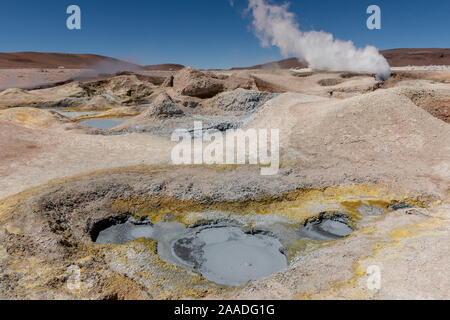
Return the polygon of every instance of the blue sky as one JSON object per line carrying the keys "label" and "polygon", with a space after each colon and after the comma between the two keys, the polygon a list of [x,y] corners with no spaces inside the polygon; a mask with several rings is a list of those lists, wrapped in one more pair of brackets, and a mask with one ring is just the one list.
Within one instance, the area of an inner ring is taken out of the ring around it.
{"label": "blue sky", "polygon": [[[110,56],[142,64],[177,63],[203,68],[225,68],[258,64],[283,58],[277,48],[262,48],[251,30],[251,17],[243,13],[247,5],[247,0],[234,0],[234,6],[230,6],[230,0],[130,0],[124,1],[102,0],[17,0],[0,2],[0,52],[32,51],[53,52],[92,53]],[[430,47],[450,47],[450,0],[321,0],[295,0],[289,1],[271,0],[277,4],[291,2],[290,10],[296,13],[298,21],[305,30],[324,30],[343,40],[353,40],[357,47],[373,44],[380,49]],[[82,12],[82,31],[69,31],[66,27],[66,8],[72,4],[80,5]],[[366,28],[366,8],[372,4],[380,5],[382,12],[382,29],[371,31]]]}

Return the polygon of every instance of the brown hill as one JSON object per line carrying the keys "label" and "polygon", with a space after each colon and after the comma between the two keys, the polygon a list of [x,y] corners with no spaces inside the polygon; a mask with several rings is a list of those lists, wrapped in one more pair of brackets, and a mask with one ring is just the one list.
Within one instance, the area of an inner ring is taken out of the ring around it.
{"label": "brown hill", "polygon": [[307,64],[300,61],[296,58],[289,58],[287,59],[281,60],[279,61],[271,62],[264,64],[257,65],[249,67],[236,68],[232,68],[232,70],[242,70],[247,69],[251,70],[262,69],[288,69],[300,67],[301,68],[306,68]]}
{"label": "brown hill", "polygon": [[[419,49],[394,49],[381,51],[381,53],[388,61],[392,67],[397,67],[413,65],[416,66],[441,65],[450,65],[450,49],[428,48],[421,48]],[[279,69],[302,68],[308,67],[307,65],[295,58],[287,59],[249,67],[237,68],[232,68],[232,70],[251,69]]]}
{"label": "brown hill", "polygon": [[0,53],[0,69],[13,69],[42,68],[47,69],[63,67],[67,69],[94,69],[106,73],[113,73],[123,71],[129,71],[146,70],[151,71],[155,70],[166,71],[178,71],[185,67],[179,64],[163,64],[143,66],[109,57],[92,54],[49,53],[31,52],[18,52],[16,53]]}
{"label": "brown hill", "polygon": [[144,66],[143,69],[151,71],[155,70],[164,71],[178,71],[184,68],[185,66],[178,64],[159,64],[157,65],[152,65]]}
{"label": "brown hill", "polygon": [[88,54],[77,54],[55,53],[23,52],[18,52],[16,53],[0,53],[0,68],[54,68],[63,67],[69,69],[94,69],[106,72],[131,71],[141,69],[141,66],[113,58],[98,55]]}
{"label": "brown hill", "polygon": [[381,53],[385,56],[389,63],[393,67],[398,67],[412,65],[416,66],[439,65],[450,65],[450,49],[427,48],[425,49],[396,49],[381,51]]}

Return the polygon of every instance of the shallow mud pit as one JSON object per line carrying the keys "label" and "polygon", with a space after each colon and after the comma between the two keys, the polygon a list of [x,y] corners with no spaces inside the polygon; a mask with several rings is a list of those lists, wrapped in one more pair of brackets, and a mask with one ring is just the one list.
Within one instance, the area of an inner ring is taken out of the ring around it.
{"label": "shallow mud pit", "polygon": [[196,272],[206,280],[218,285],[239,286],[250,281],[259,280],[286,269],[295,261],[324,243],[344,239],[352,234],[357,228],[357,220],[362,219],[374,218],[391,211],[413,207],[409,204],[394,203],[388,209],[367,204],[361,204],[353,209],[361,215],[357,218],[350,212],[329,211],[320,213],[295,224],[275,215],[252,215],[232,218],[233,214],[222,212],[212,212],[204,213],[205,217],[227,217],[186,226],[179,222],[159,222],[154,224],[147,218],[136,219],[132,217],[115,221],[107,220],[98,223],[91,234],[92,240],[98,244],[109,245],[126,245],[143,238],[157,241],[157,256],[165,263]]}
{"label": "shallow mud pit", "polygon": [[300,235],[304,236],[304,237],[320,241],[327,241],[334,240],[346,237],[353,233],[354,231],[350,225],[348,216],[342,213],[335,213],[331,214],[327,213],[321,213],[319,217],[308,219],[305,222],[300,228]]}
{"label": "shallow mud pit", "polygon": [[331,241],[338,241],[350,236],[357,230],[358,221],[377,218],[390,212],[413,207],[411,204],[399,202],[387,203],[378,205],[357,201],[353,203],[337,203],[333,206],[349,209],[346,211],[325,211],[311,216],[298,223],[294,223],[274,214],[270,215],[261,215],[253,214],[241,216],[225,212],[208,212],[195,214],[206,219],[188,226],[179,222],[168,222],[170,215],[161,222],[154,223],[147,217],[122,219],[114,223],[110,220],[102,221],[95,227],[95,231],[91,234],[92,240],[98,244],[124,245],[143,238],[157,241],[157,256],[165,263],[198,273],[202,278],[215,284],[230,287],[239,286],[248,282],[262,279],[289,268],[292,263],[301,258],[307,253]]}
{"label": "shallow mud pit", "polygon": [[204,278],[217,284],[230,285],[239,285],[250,280],[257,280],[263,278],[279,271],[287,267],[287,261],[284,253],[284,249],[280,241],[274,237],[262,234],[252,234],[244,232],[241,228],[223,225],[221,226],[206,227],[194,229],[190,233],[179,238],[172,244],[172,251],[174,255],[183,264],[199,271]]}
{"label": "shallow mud pit", "polygon": [[148,220],[140,221],[130,217],[126,222],[114,225],[101,231],[94,242],[101,244],[121,244],[143,238],[152,239],[158,242],[158,255],[164,262],[199,272],[205,279],[220,285],[235,286],[251,280],[257,280],[289,267],[285,253],[285,249],[280,241],[274,236],[262,231],[246,231],[242,228],[231,223],[213,223],[195,227],[185,228],[182,224],[174,222],[153,224]]}
{"label": "shallow mud pit", "polygon": [[79,127],[80,126],[87,126],[92,128],[93,129],[104,130],[108,130],[116,127],[123,123],[124,121],[128,119],[128,117],[122,117],[120,118],[113,118],[93,119],[85,120],[78,122]]}

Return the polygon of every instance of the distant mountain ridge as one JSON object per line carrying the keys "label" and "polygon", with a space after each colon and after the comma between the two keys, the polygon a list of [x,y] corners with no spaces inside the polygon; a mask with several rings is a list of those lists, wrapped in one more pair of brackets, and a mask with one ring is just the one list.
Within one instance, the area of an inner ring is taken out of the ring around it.
{"label": "distant mountain ridge", "polygon": [[[92,54],[49,53],[33,52],[18,52],[16,53],[0,53],[0,69],[13,68],[21,69],[22,68],[56,68],[63,67],[67,69],[94,69],[100,72],[111,73],[122,71],[151,71],[155,70],[172,71],[177,71],[185,67],[180,64],[163,64],[143,66],[114,58]],[[398,67],[412,65],[417,66],[440,65],[450,65],[450,49],[440,48],[421,48],[405,49],[394,49],[381,51],[392,67]],[[301,68],[307,67],[306,63],[301,62],[295,58],[291,58],[278,61],[246,67],[234,68],[230,70],[251,69],[278,69]]]}
{"label": "distant mountain ridge", "polygon": [[156,65],[152,65],[144,66],[143,69],[148,70],[155,70],[172,71],[177,71],[182,69],[186,66],[178,64],[177,64],[160,64]]}
{"label": "distant mountain ridge", "polygon": [[392,67],[399,67],[411,65],[417,66],[440,65],[450,65],[450,48],[419,48],[415,49],[394,49],[381,51]]}
{"label": "distant mountain ridge", "polygon": [[[412,65],[415,66],[444,65],[450,65],[450,49],[442,48],[419,48],[409,49],[405,48],[403,49],[395,49],[380,51],[380,52],[388,61],[391,67],[399,67]],[[237,70],[248,69],[252,70],[261,69],[279,69],[302,68],[306,68],[307,64],[302,62],[295,58],[289,58],[283,60],[256,65],[248,67],[233,68],[230,70]]]}
{"label": "distant mountain ridge", "polygon": [[94,54],[81,54],[59,53],[24,52],[18,52],[16,53],[0,53],[0,68],[55,68],[62,67],[70,69],[92,69],[113,67],[114,65],[117,69],[130,70],[134,70],[142,68],[139,65],[113,58]]}
{"label": "distant mountain ridge", "polygon": [[0,53],[0,69],[13,68],[56,68],[63,67],[67,69],[93,69],[107,73],[123,71],[154,70],[163,70],[167,71],[174,70],[174,71],[182,69],[184,66],[177,64],[163,64],[144,66],[105,56],[92,54],[49,53],[35,52],[19,52],[15,53]]}
{"label": "distant mountain ridge", "polygon": [[242,70],[246,69],[250,70],[265,69],[280,69],[301,68],[306,68],[307,64],[300,61],[296,58],[289,58],[283,60],[256,65],[250,67],[234,68],[230,69],[233,70]]}

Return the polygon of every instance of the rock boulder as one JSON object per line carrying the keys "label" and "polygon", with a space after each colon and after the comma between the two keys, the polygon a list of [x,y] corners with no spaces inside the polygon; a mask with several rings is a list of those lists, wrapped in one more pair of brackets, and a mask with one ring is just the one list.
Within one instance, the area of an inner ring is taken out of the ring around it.
{"label": "rock boulder", "polygon": [[174,77],[173,82],[173,86],[177,93],[183,95],[202,98],[209,98],[214,96],[222,91],[224,87],[222,81],[218,79],[214,78],[209,75],[191,67],[186,67],[178,72]]}

